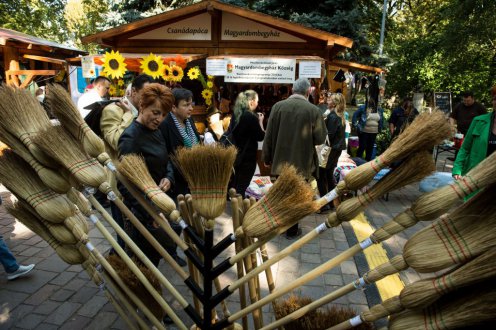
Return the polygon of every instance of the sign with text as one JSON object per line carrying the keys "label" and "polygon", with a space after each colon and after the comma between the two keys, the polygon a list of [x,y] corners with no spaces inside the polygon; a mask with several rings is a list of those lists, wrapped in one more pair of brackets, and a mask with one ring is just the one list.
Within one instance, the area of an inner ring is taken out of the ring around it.
{"label": "sign with text", "polygon": [[93,56],[83,56],[81,59],[82,72],[82,76],[85,78],[95,78],[96,76],[95,63],[94,64]]}
{"label": "sign with text", "polygon": [[227,73],[225,77],[225,82],[267,83],[274,83],[287,84],[295,82],[296,64],[296,59],[262,58],[226,58],[226,65]]}
{"label": "sign with text", "polygon": [[157,40],[211,40],[211,15],[207,13],[203,13],[165,26],[128,38],[131,39],[137,40],[141,39],[150,40],[150,39]]}
{"label": "sign with text", "polygon": [[303,39],[299,38],[287,33],[259,23],[227,12],[222,12],[222,25],[221,36],[222,40],[239,41],[253,41],[276,42],[307,42]]}
{"label": "sign with text", "polygon": [[300,61],[299,66],[298,78],[320,78],[321,76],[321,62],[319,61]]}
{"label": "sign with text", "polygon": [[206,71],[207,75],[218,76],[225,76],[227,73],[227,69],[226,64],[227,66],[227,61],[224,59],[207,59],[206,62]]}
{"label": "sign with text", "polygon": [[449,92],[434,92],[434,105],[435,109],[436,107],[438,108],[445,113],[448,114],[451,112],[452,108],[451,97],[451,93]]}

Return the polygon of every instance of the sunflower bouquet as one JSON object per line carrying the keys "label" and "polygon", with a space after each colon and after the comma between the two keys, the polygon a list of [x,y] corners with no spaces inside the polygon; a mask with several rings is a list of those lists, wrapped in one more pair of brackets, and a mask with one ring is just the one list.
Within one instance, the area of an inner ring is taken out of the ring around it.
{"label": "sunflower bouquet", "polygon": [[206,80],[198,66],[194,66],[188,70],[187,74],[190,80],[199,80],[203,87],[202,95],[208,110],[213,104],[213,98],[214,76],[208,75]]}

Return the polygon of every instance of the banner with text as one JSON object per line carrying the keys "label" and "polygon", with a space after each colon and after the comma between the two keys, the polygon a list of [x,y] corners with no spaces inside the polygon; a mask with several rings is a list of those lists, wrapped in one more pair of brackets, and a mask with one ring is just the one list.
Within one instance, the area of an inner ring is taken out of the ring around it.
{"label": "banner with text", "polygon": [[226,63],[227,73],[225,77],[225,82],[265,83],[270,83],[289,84],[295,82],[296,64],[296,59],[262,58],[226,58]]}

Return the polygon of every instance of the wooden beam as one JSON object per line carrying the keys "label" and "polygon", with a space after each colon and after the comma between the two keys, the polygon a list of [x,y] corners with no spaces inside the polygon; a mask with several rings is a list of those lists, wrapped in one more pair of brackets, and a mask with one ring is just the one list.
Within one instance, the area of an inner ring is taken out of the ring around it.
{"label": "wooden beam", "polygon": [[24,58],[38,61],[51,63],[64,66],[66,63],[66,61],[65,60],[48,57],[35,55],[28,54],[24,54],[23,56]]}
{"label": "wooden beam", "polygon": [[19,65],[19,54],[17,48],[6,46],[4,48],[4,67],[6,70],[6,83],[9,84],[11,83],[17,86],[19,86],[20,83],[16,75],[11,78],[7,75],[7,70],[19,70],[20,66]]}
{"label": "wooden beam", "polygon": [[366,65],[358,63],[340,60],[333,60],[329,63],[334,66],[349,69],[356,69],[354,70],[370,73],[380,73],[386,71],[380,68]]}
{"label": "wooden beam", "polygon": [[32,74],[39,75],[55,75],[57,74],[59,70],[8,70],[7,69],[6,74],[15,75],[28,75]]}

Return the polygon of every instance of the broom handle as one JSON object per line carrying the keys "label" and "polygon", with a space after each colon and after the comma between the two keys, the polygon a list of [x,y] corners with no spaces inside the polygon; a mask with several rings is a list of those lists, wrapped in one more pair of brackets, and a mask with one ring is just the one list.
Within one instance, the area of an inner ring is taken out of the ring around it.
{"label": "broom handle", "polygon": [[[185,243],[172,229],[169,224],[162,219],[145,199],[127,179],[116,170],[115,174],[117,178],[126,188],[131,194],[147,212],[151,216],[153,217],[154,221],[158,223],[166,232],[171,238],[184,252],[188,247]],[[176,267],[181,269],[177,263],[171,258],[170,259],[165,258],[168,263],[177,271]],[[131,213],[124,204],[120,200],[120,204],[124,206],[128,210],[123,213]],[[132,218],[136,218],[134,214]],[[175,262],[176,266],[172,264]],[[180,274],[182,273],[178,271]]]}
{"label": "broom handle", "polygon": [[355,290],[355,282],[352,282],[323,297],[308,304],[293,312],[271,323],[260,330],[268,330],[277,328],[282,326],[303,316],[309,312],[314,310],[338,298]]}
{"label": "broom handle", "polygon": [[[233,223],[233,233],[240,225],[238,204],[239,202],[237,198],[231,198],[231,204]],[[239,288],[240,302],[240,308],[243,309],[246,307],[246,297],[245,286],[243,285]],[[242,261],[239,261],[236,263],[237,267],[237,273],[238,279],[243,277],[244,274]],[[241,239],[237,239],[235,242],[235,249],[237,253],[242,249]],[[248,321],[247,316],[243,316],[242,321],[243,325],[243,329],[248,329]]]}
{"label": "broom handle", "polygon": [[326,330],[344,330],[352,328],[359,325],[363,323],[363,322],[360,318],[360,316],[357,316],[353,318],[345,321],[339,324],[329,328]]}
{"label": "broom handle", "polygon": [[136,309],[134,306],[132,306],[128,299],[122,291],[107,274],[103,273],[103,276],[105,280],[106,285],[114,292],[120,301],[131,315],[138,323],[140,327],[140,329],[145,329],[148,327],[144,320],[137,314]]}
{"label": "broom handle", "polygon": [[[261,296],[261,291],[260,280],[259,275],[255,276],[255,285],[257,292],[257,301],[259,300]],[[250,270],[255,268],[258,267],[258,261],[256,253],[256,249],[250,256],[251,256],[251,263],[252,265]],[[252,205],[252,200],[247,198],[245,198],[243,202],[245,211],[245,215],[248,210],[255,203],[254,201]],[[253,239],[250,237],[246,236],[245,239],[245,246],[249,246],[254,243]],[[263,318],[262,321],[261,319],[263,326]]]}
{"label": "broom handle", "polygon": [[[143,261],[146,266],[153,271],[165,288],[173,295],[183,308],[185,308],[189,305],[187,302],[175,288],[153,264],[127,235],[100,204],[93,195],[89,195],[89,200],[111,225],[126,242],[130,247],[133,246],[133,252],[135,252],[139,259]],[[164,253],[172,259],[168,253],[165,250],[139,221],[133,216],[136,220],[134,222],[128,214],[125,214],[133,223],[136,227],[157,250],[163,257]],[[109,236],[108,240],[118,252],[120,249],[124,255],[123,259],[129,258],[130,263],[135,266],[134,264],[122,249],[95,216],[89,218],[98,226],[102,234]],[[115,201],[122,203],[118,198]],[[128,211],[127,206],[125,209]]]}
{"label": "broom handle", "polygon": [[[127,294],[130,297],[134,304],[138,306],[152,323],[159,329],[165,329],[161,322],[157,319],[143,303],[129,288],[122,280],[105,258],[103,257],[97,249],[92,246],[87,247],[88,249],[98,261],[115,281]],[[183,329],[187,329],[184,325]]]}
{"label": "broom handle", "polygon": [[233,322],[244,315],[264,305],[298,287],[314,279],[318,276],[333,268],[362,250],[361,244],[357,244],[344,251],[337,256],[321,265],[292,282],[280,288],[278,288],[273,292],[256,303],[250,306],[245,309],[233,314],[228,320]]}
{"label": "broom handle", "polygon": [[[181,321],[163,298],[151,284],[141,271],[122,248],[113,238],[112,236],[94,214],[90,219],[99,230],[107,241],[109,241],[118,254],[125,262],[130,269],[138,278],[141,282],[172,319],[176,322],[175,318],[180,322]],[[168,286],[174,289],[167,280],[145,256],[138,248],[137,250],[138,254],[137,255],[139,259],[144,261],[146,267],[148,267],[165,287],[169,290]],[[186,302],[186,306],[181,306],[185,308],[188,304],[177,291],[177,293],[182,299],[176,299],[181,303]],[[90,196],[95,200],[94,196]],[[170,293],[174,295],[174,291]],[[175,323],[180,324],[182,323]]]}
{"label": "broom handle", "polygon": [[267,269],[271,266],[300,248],[305,244],[312,240],[316,237],[322,232],[328,228],[324,225],[326,224],[321,224],[315,229],[311,231],[292,244],[273,256],[268,260],[247,274],[241,279],[234,282],[229,286],[229,291],[234,290],[244,283],[248,280],[257,275],[261,272]]}

